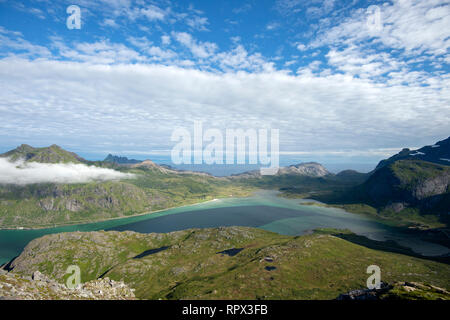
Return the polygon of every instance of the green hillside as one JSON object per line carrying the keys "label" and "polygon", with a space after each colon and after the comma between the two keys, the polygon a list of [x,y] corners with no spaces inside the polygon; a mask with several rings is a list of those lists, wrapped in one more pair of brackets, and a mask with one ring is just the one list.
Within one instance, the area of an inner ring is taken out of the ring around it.
{"label": "green hillside", "polygon": [[13,273],[28,275],[37,270],[61,282],[66,280],[65,270],[70,265],[79,265],[83,282],[102,277],[123,281],[135,290],[136,298],[145,299],[333,299],[342,293],[366,287],[367,267],[374,264],[381,268],[381,281],[393,284],[400,281],[419,282],[448,289],[450,285],[450,269],[449,265],[399,254],[380,251],[358,245],[324,232],[297,237],[285,236],[254,228],[228,227],[229,228],[194,229],[162,234],[142,234],[131,232],[79,232],[48,235],[30,242],[21,255],[7,266]]}
{"label": "green hillside", "polygon": [[169,173],[164,173],[154,170],[143,168],[130,169],[122,168],[121,171],[135,174],[137,178],[120,181],[94,182],[79,184],[35,184],[23,186],[7,185],[0,185],[0,228],[14,228],[18,226],[33,228],[69,224],[93,222],[113,218],[124,217],[177,206],[197,203],[222,197],[249,195],[253,189],[241,187],[230,183],[227,179],[220,179],[209,176]]}
{"label": "green hillside", "polygon": [[72,152],[67,151],[56,145],[53,145],[49,147],[35,148],[25,144],[22,145],[13,150],[0,155],[0,157],[8,157],[12,161],[23,160],[31,162],[52,163],[86,163],[87,161],[76,154]]}
{"label": "green hillside", "polygon": [[55,163],[82,163],[86,165],[111,169],[126,173],[134,174],[134,178],[122,180],[103,181],[94,181],[87,183],[66,184],[46,183],[39,183],[23,185],[9,184],[0,184],[0,228],[10,228],[23,227],[28,228],[51,227],[58,225],[85,223],[115,218],[130,216],[173,207],[201,202],[221,197],[249,195],[255,188],[241,185],[224,178],[217,178],[209,175],[169,170],[148,161],[132,166],[118,164],[113,162],[87,161],[75,154],[67,151],[55,145],[45,148],[34,148],[27,145],[22,145],[17,148],[1,155],[13,161],[21,159],[30,162]]}

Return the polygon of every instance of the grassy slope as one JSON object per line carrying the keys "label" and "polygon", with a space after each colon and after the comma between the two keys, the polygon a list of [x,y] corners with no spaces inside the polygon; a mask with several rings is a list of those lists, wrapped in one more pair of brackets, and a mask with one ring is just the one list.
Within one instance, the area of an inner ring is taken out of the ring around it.
{"label": "grassy slope", "polygon": [[[37,269],[63,283],[66,269],[71,264],[78,264],[82,271],[82,282],[106,275],[115,280],[123,280],[136,290],[136,297],[147,299],[301,299],[332,299],[345,292],[365,287],[368,276],[366,267],[373,264],[380,266],[382,281],[390,283],[398,281],[418,281],[446,288],[450,288],[450,266],[445,264],[394,253],[383,252],[358,245],[326,233],[296,237],[284,236],[258,229],[239,227],[185,230],[166,234],[141,234],[129,232],[99,232],[50,235],[32,241],[20,256],[12,264],[13,272],[28,274]],[[147,250],[164,247],[168,249],[137,259],[132,258]],[[222,255],[217,252],[232,248],[245,248],[235,256]],[[271,271],[265,270],[267,266],[277,267]],[[268,256],[274,261],[265,261]]]}
{"label": "grassy slope", "polygon": [[318,177],[312,177],[300,175],[284,175],[268,176],[234,179],[241,184],[264,189],[277,189],[281,191],[283,196],[290,198],[304,198],[309,197],[312,195],[326,195],[337,192],[344,192],[357,185],[363,182],[367,177],[363,174],[351,176],[342,175]]}
{"label": "grassy slope", "polygon": [[421,206],[417,204],[428,199],[414,200],[418,203],[413,203],[398,212],[386,205],[391,202],[410,202],[414,196],[414,189],[422,183],[450,173],[450,167],[416,160],[402,160],[390,164],[376,172],[363,183],[350,185],[346,188],[336,188],[332,183],[319,192],[312,192],[301,194],[290,192],[283,195],[292,198],[311,198],[325,203],[330,206],[341,208],[349,212],[362,214],[392,222],[398,225],[420,225],[428,227],[442,227],[446,225],[445,217],[441,214],[447,212],[450,204],[450,194],[449,189],[430,205],[426,206]]}
{"label": "grassy slope", "polygon": [[226,179],[220,179],[209,176],[184,174],[164,173],[157,170],[147,169],[131,169],[121,167],[121,171],[135,173],[137,178],[119,181],[99,182],[94,182],[83,184],[58,185],[52,184],[39,184],[24,186],[0,186],[0,227],[6,228],[19,226],[24,227],[40,227],[96,221],[133,215],[172,207],[200,202],[222,197],[249,195],[254,189],[233,184]]}
{"label": "grassy slope", "polygon": [[88,161],[55,145],[44,148],[36,148],[26,145],[22,145],[17,148],[0,156],[8,158],[13,161],[21,159],[30,162],[57,163],[83,163],[136,174],[136,178],[119,181],[95,182],[80,184],[37,184],[24,186],[0,185],[0,228],[28,227],[26,228],[49,227],[67,224],[84,223],[135,215],[168,208],[201,202],[221,197],[249,195],[254,189],[250,187],[231,182],[226,179],[215,178],[207,175],[185,174],[179,174],[162,170],[157,166],[150,168],[132,168],[111,163],[98,161],[96,162]]}
{"label": "grassy slope", "polygon": [[53,163],[77,163],[88,162],[74,153],[69,152],[56,145],[53,145],[49,147],[37,148],[32,147],[28,145],[23,144],[15,149],[0,155],[0,156],[4,157],[8,157],[11,161],[24,160],[32,162]]}

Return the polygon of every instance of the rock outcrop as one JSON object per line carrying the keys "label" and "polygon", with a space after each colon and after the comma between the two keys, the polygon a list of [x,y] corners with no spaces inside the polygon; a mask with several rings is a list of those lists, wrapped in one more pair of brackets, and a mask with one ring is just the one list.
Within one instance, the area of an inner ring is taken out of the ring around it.
{"label": "rock outcrop", "polygon": [[446,264],[367,248],[329,234],[319,233],[295,237],[281,235],[256,228],[238,227],[222,227],[203,229],[191,229],[162,234],[153,233],[143,234],[132,232],[76,232],[46,235],[30,242],[19,256],[4,267],[9,273],[27,277],[37,270],[61,284],[67,283],[67,269],[74,265],[79,266],[81,282],[106,281],[106,277],[118,281],[122,281],[136,290],[135,294],[138,299],[333,299],[350,288],[357,288],[367,281],[366,269],[361,267],[373,264],[383,264],[383,281],[391,283],[398,281],[418,282],[424,281],[440,288],[449,288],[450,270]]}
{"label": "rock outcrop", "polygon": [[381,283],[381,285],[379,289],[368,289],[368,288],[349,291],[348,293],[340,294],[337,298],[336,300],[378,300],[381,295],[387,292],[393,287],[385,283]]}
{"label": "rock outcrop", "polygon": [[398,160],[375,171],[363,185],[357,188],[363,193],[363,198],[370,204],[378,208],[384,208],[399,212],[407,207],[415,207],[423,210],[437,212],[441,211],[436,208],[441,207],[443,202],[449,194],[450,184],[450,167],[418,160]]}
{"label": "rock outcrop", "polygon": [[0,300],[135,300],[134,290],[121,281],[115,281],[108,278],[93,280],[83,283],[72,289],[67,288],[66,286],[55,281],[36,270],[31,277],[26,277],[0,270]]}
{"label": "rock outcrop", "polygon": [[305,163],[302,163],[285,167],[280,168],[278,173],[279,175],[286,174],[291,174],[308,176],[313,177],[322,177],[330,174],[330,173],[325,167],[318,163],[314,162],[309,162]]}
{"label": "rock outcrop", "polygon": [[363,289],[353,290],[347,293],[338,296],[336,300],[450,300],[450,292],[442,288],[433,285],[416,282],[396,282],[391,285],[383,283],[379,289]]}

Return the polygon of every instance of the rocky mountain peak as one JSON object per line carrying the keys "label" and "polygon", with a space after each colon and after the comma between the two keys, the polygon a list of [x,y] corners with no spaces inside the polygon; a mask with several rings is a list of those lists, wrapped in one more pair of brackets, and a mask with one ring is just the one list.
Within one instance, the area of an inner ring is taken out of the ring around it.
{"label": "rocky mountain peak", "polygon": [[319,163],[315,162],[306,162],[304,163],[300,163],[298,164],[280,168],[278,175],[279,174],[292,174],[308,176],[315,177],[320,177],[325,176],[331,174],[324,166]]}
{"label": "rocky mountain peak", "polygon": [[393,156],[387,159],[380,161],[375,170],[377,170],[389,164],[399,160],[420,160],[434,163],[444,165],[450,165],[450,136],[448,138],[437,142],[433,145],[425,146],[416,150],[411,150],[408,148],[403,148],[400,152]]}

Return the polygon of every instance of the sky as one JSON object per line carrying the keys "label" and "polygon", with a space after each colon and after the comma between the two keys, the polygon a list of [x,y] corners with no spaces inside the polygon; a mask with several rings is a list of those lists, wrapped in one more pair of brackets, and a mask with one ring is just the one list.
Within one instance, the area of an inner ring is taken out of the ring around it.
{"label": "sky", "polygon": [[[225,129],[279,129],[281,154],[301,160],[320,160],[350,163],[374,163],[407,147],[413,148],[431,144],[450,136],[450,52],[450,0],[407,1],[262,0],[246,1],[205,0],[193,1],[72,0],[68,1],[29,0],[24,2],[0,0],[0,153],[24,143],[39,147],[56,144],[89,158],[102,158],[109,153],[145,158],[155,155],[169,155],[174,145],[170,135],[178,128],[193,130],[194,121],[202,121],[205,128]],[[67,20],[72,12],[66,9],[73,4],[80,8],[80,28],[68,28]]]}

